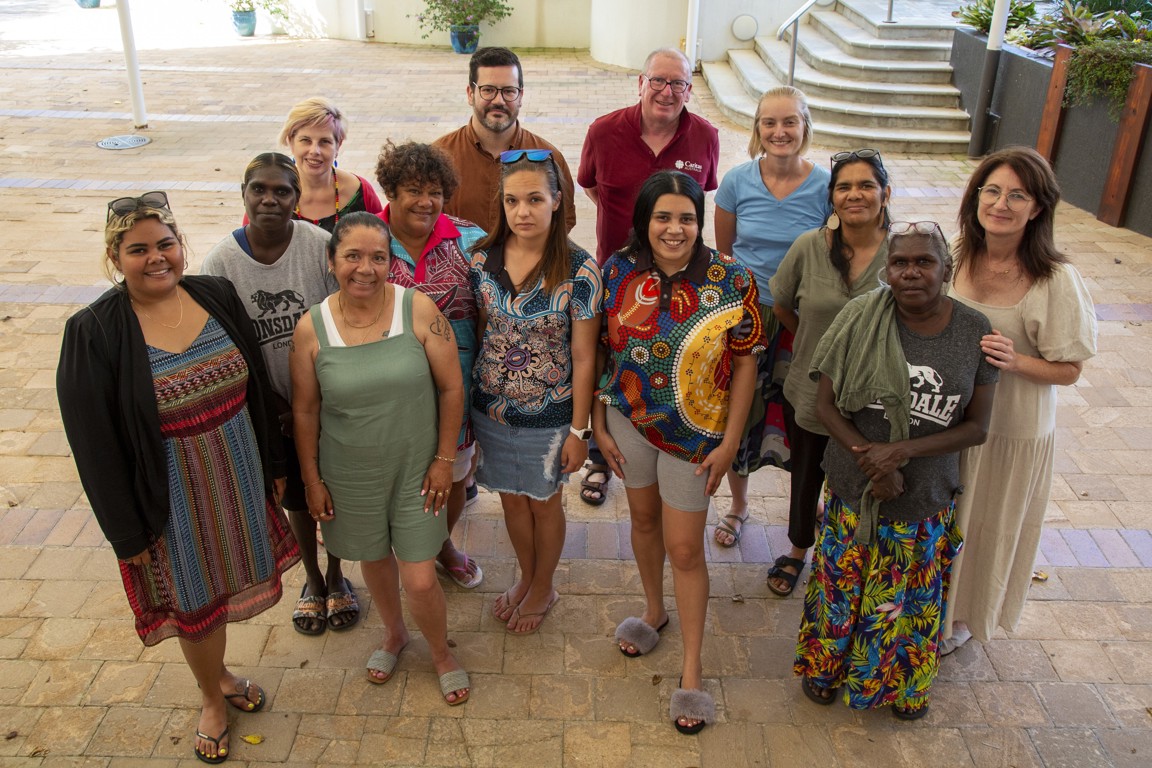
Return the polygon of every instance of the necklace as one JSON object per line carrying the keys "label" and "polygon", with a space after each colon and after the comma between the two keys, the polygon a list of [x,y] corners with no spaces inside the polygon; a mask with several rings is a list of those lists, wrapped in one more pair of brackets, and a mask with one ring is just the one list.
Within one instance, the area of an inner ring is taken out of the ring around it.
{"label": "necklace", "polygon": [[338,307],[340,312],[341,318],[347,327],[358,330],[362,329],[371,328],[377,324],[383,313],[388,297],[388,288],[386,284],[384,299],[375,317],[370,323],[363,325],[356,325],[349,321],[345,313],[342,297],[342,293],[337,295],[338,301]]}
{"label": "necklace", "polygon": [[148,313],[134,300],[130,298],[130,301],[135,308],[148,319],[166,328],[171,329],[179,328],[182,323],[184,313],[181,295],[179,290],[176,291],[179,309],[179,318],[175,324],[171,325],[155,319]]}
{"label": "necklace", "polygon": [[[338,180],[335,168],[332,169],[335,195],[335,221],[333,227],[339,221],[340,203],[339,189]],[[298,202],[294,212],[297,218],[305,220],[310,222],[319,227],[321,219],[309,219],[303,216],[300,211],[299,203]]]}

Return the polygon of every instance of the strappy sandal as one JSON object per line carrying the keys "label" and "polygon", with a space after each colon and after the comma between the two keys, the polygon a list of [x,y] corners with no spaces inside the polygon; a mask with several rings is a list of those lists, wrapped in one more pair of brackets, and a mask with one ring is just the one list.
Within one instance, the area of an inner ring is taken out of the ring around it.
{"label": "strappy sandal", "polygon": [[[581,483],[580,499],[591,506],[600,506],[607,500],[606,490],[611,478],[611,471],[608,466],[601,464],[591,464]],[[604,477],[604,481],[591,481],[591,477],[598,474]],[[589,493],[598,493],[600,497],[593,497]]]}
{"label": "strappy sandal", "polygon": [[[776,558],[773,567],[767,572],[767,586],[770,591],[781,597],[788,597],[793,593],[795,586],[805,566],[805,560],[784,556]],[[781,590],[774,586],[773,579],[779,579],[785,581],[788,585],[787,590]],[[797,569],[795,574],[785,571],[783,567],[791,567]]]}
{"label": "strappy sandal", "polygon": [[[361,615],[360,607],[352,585],[346,576],[343,581],[344,591],[329,592],[326,600],[327,618],[328,627],[334,631],[346,631],[357,624]],[[345,620],[338,624],[333,622],[333,618],[341,617]]]}
{"label": "strappy sandal", "polygon": [[[714,540],[720,547],[731,548],[737,546],[740,540],[744,524],[746,524],[750,516],[746,512],[743,516],[732,514],[725,515],[719,520],[714,528]],[[732,537],[732,541],[728,543],[723,542],[715,535],[719,533],[725,533]],[[738,530],[731,523],[727,522],[729,519],[740,522],[741,526]]]}

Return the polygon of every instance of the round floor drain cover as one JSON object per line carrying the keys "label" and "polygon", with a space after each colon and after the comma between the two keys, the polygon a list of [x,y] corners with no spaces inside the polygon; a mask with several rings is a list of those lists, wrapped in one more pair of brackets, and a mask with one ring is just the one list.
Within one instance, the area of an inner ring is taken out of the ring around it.
{"label": "round floor drain cover", "polygon": [[97,146],[103,149],[114,150],[119,150],[133,148],[148,144],[151,140],[146,137],[138,135],[121,135],[109,137],[97,142]]}

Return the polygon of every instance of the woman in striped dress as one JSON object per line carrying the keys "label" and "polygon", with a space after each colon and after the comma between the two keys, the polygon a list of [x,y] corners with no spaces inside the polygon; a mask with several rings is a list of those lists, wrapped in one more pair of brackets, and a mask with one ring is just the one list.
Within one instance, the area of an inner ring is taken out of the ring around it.
{"label": "woman in striped dress", "polygon": [[183,241],[162,191],[111,201],[105,233],[107,272],[122,275],[114,287],[66,323],[57,380],[62,419],[89,502],[120,563],[121,574],[140,638],[149,646],[175,635],[201,691],[202,708],[193,749],[198,760],[222,763],[230,754],[226,705],[254,713],[266,703],[263,690],[225,668],[226,623],[252,617],[280,601],[282,573],[299,559],[297,546],[276,503],[283,486],[284,463],[262,357],[250,321],[229,282],[215,277],[186,277]]}

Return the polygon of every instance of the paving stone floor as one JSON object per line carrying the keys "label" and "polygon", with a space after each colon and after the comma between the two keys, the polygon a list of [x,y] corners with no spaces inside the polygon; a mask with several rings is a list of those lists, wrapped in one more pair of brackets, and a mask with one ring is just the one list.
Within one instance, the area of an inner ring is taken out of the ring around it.
{"label": "paving stone floor", "polygon": [[[761,766],[1152,766],[1152,514],[1144,501],[1152,496],[1152,239],[1097,223],[1091,214],[1065,205],[1057,217],[1059,243],[1086,277],[1099,310],[1100,350],[1077,385],[1060,392],[1057,474],[1039,564],[1051,577],[1034,585],[1021,627],[984,645],[972,642],[944,662],[927,720],[912,724],[807,702],[789,671],[801,600],[773,598],[764,585],[765,568],[785,546],[786,484],[778,471],[761,471],[752,482],[754,520],[735,551],[708,546],[712,584],[705,662],[707,685],[719,704],[719,722],[694,738],[677,736],[665,717],[680,652],[675,630],[649,657],[626,661],[610,640],[615,623],[641,607],[638,578],[630,559],[627,506],[617,483],[604,507],[588,507],[567,491],[568,539],[558,576],[561,599],[536,636],[510,637],[489,615],[494,598],[513,578],[513,560],[496,499],[484,493],[461,525],[460,543],[485,566],[487,579],[474,593],[447,584],[450,632],[475,687],[470,703],[450,710],[438,698],[425,644],[415,641],[388,686],[368,685],[362,664],[380,637],[380,623],[361,588],[367,619],[353,631],[309,639],[291,631],[291,600],[229,631],[228,662],[266,687],[270,700],[265,713],[233,715],[233,765]],[[104,289],[99,267],[106,200],[125,191],[167,190],[192,246],[194,264],[241,219],[239,180],[246,161],[273,146],[280,121],[291,103],[320,92],[348,112],[351,128],[341,165],[371,177],[377,149],[386,138],[430,140],[466,120],[466,59],[441,49],[279,38],[236,39],[203,1],[133,5],[150,122],[147,147],[112,153],[94,147],[99,138],[133,132],[114,10],[82,11],[66,0],[11,0],[0,8],[0,735],[0,766],[191,766],[191,735],[197,718],[195,685],[172,641],[145,650],[135,638],[112,554],[89,513],[61,429],[53,386],[63,320]],[[635,74],[594,62],[586,52],[527,51],[524,123],[560,146],[575,168],[586,126],[595,116],[635,100]],[[972,164],[963,157],[888,156],[899,218],[938,220],[951,233],[959,195]],[[743,161],[747,129],[723,122],[703,82],[697,82],[691,106],[720,126],[724,168]],[[581,195],[575,240],[592,246],[594,211]],[[299,568],[290,574],[285,594],[295,595],[303,578]],[[728,510],[723,488],[712,513]],[[811,156],[826,163],[829,152],[816,146]],[[234,736],[262,734],[259,746]]]}

